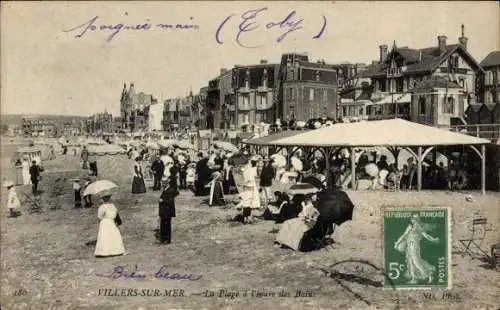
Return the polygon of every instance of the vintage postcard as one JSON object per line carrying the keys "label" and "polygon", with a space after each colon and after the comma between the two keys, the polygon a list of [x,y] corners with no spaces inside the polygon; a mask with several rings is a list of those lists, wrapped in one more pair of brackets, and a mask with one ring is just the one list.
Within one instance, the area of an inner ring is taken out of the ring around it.
{"label": "vintage postcard", "polygon": [[500,218],[500,6],[496,1],[5,1],[1,2],[0,175],[0,309],[496,309],[500,303],[500,244],[498,226]]}

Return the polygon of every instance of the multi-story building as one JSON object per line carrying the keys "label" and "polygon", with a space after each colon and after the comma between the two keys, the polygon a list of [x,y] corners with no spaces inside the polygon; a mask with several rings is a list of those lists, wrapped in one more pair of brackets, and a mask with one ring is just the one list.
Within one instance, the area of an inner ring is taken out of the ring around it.
{"label": "multi-story building", "polygon": [[232,87],[234,70],[229,70],[224,68],[220,70],[219,76],[209,81],[207,91],[207,95],[205,103],[204,115],[205,119],[201,127],[206,129],[223,128],[225,123],[227,123],[231,116],[231,112],[234,113],[235,111],[230,111],[230,107],[234,107],[234,91]]}
{"label": "multi-story building", "polygon": [[277,95],[277,104],[275,107],[275,118],[287,121],[292,119],[306,121],[311,118],[326,117],[337,118],[337,112],[338,101],[337,90],[337,68],[322,61],[319,63],[310,62],[307,54],[301,54],[294,53],[282,55],[278,78],[279,88]]}
{"label": "multi-story building", "polygon": [[199,94],[195,95],[193,99],[193,104],[191,108],[192,114],[192,126],[193,126],[199,129],[204,119],[205,121],[204,112],[204,108],[206,104],[207,94],[208,87],[204,87],[200,88]]}
{"label": "multi-story building", "polygon": [[22,120],[21,128],[23,135],[28,136],[39,136],[52,137],[57,136],[58,132],[58,127],[55,121],[53,120],[43,118],[43,119],[36,117],[25,116]]}
{"label": "multi-story building", "polygon": [[[462,24],[462,36],[458,38],[459,44],[447,44],[447,37],[443,35],[438,36],[436,46],[417,49],[405,47],[397,47],[395,42],[389,52],[387,44],[379,46],[380,54],[379,63],[372,66],[370,73],[363,75],[371,78],[373,90],[371,97],[373,105],[368,114],[373,118],[391,118],[395,117],[406,118],[416,122],[439,126],[450,126],[453,119],[462,117],[468,105],[475,102],[476,88],[476,79],[483,71],[477,62],[467,51],[468,38],[464,34],[464,27]],[[430,108],[422,109],[425,105]],[[420,114],[425,111],[425,115]]]}
{"label": "multi-story building", "polygon": [[193,95],[191,91],[190,94],[184,97],[173,98],[165,100],[164,104],[163,115],[163,126],[164,130],[168,130],[172,128],[172,126],[177,128],[178,127],[184,128],[193,126],[192,112],[192,108],[195,97]]}
{"label": "multi-story building", "polygon": [[266,60],[261,60],[260,64],[247,66],[234,66],[232,75],[233,79],[232,84],[233,91],[228,95],[221,109],[222,113],[221,118],[224,120],[223,127],[228,128],[232,125],[236,127],[247,126],[251,124],[266,123],[270,123],[275,120],[274,109],[275,93],[279,68],[278,64],[268,64]]}
{"label": "multi-story building", "polygon": [[492,105],[500,103],[500,51],[494,51],[487,55],[487,56],[479,65],[485,70],[484,75],[480,77],[479,84],[481,88],[478,95],[479,102],[484,103],[488,105]]}
{"label": "multi-story building", "polygon": [[163,120],[164,104],[162,103],[155,103],[150,106],[149,111],[149,130],[152,131],[159,131],[163,130]]}
{"label": "multi-story building", "polygon": [[128,91],[125,83],[121,95],[120,108],[122,123],[122,129],[126,131],[146,131],[150,128],[148,124],[149,118],[149,109],[150,105],[156,103],[157,101],[152,95],[143,93],[143,92],[136,93],[134,83],[131,83]]}

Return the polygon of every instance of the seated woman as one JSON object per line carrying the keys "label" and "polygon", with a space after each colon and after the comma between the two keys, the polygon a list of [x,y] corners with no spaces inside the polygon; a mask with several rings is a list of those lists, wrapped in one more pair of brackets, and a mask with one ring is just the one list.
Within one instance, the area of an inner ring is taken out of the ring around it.
{"label": "seated woman", "polygon": [[[289,196],[285,193],[279,192],[281,191],[276,191],[274,194],[276,198],[275,202],[269,204],[267,208],[265,210],[262,216],[264,220],[269,220],[278,221],[280,220],[281,210],[286,207],[286,206],[289,202]],[[281,222],[283,222],[282,219]]]}
{"label": "seated woman", "polygon": [[275,222],[278,224],[282,223],[288,220],[298,217],[298,216],[302,209],[302,203],[306,200],[306,196],[302,194],[297,194],[293,196],[291,201],[287,202],[286,204],[281,207],[279,214],[276,219]]}
{"label": "seated woman", "polygon": [[302,203],[302,210],[299,214],[297,218],[295,218],[285,221],[278,234],[275,241],[278,245],[285,246],[295,250],[299,250],[300,248],[301,241],[305,233],[313,228],[315,225],[319,215],[319,211],[314,207],[313,202],[315,195],[308,195]]}

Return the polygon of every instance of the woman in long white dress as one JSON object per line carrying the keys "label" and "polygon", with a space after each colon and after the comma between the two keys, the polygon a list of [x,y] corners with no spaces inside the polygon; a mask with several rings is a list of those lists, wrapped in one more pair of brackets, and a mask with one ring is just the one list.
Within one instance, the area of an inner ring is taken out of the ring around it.
{"label": "woman in long white dress", "polygon": [[422,258],[420,244],[422,237],[433,243],[439,243],[439,238],[430,236],[427,232],[430,229],[428,224],[421,223],[420,218],[416,214],[411,217],[411,222],[406,229],[404,233],[396,242],[394,246],[400,252],[405,253],[407,268],[404,276],[409,280],[409,284],[417,284],[418,280],[427,280],[431,284],[433,279],[432,276],[436,271],[436,267],[427,262]]}
{"label": "woman in long white dress", "polygon": [[30,185],[31,183],[31,179],[29,171],[30,167],[30,164],[27,158],[25,157],[23,157],[22,166],[22,171],[23,185]]}
{"label": "woman in long white dress", "polygon": [[95,252],[95,256],[100,257],[116,256],[125,254],[124,246],[121,234],[115,222],[115,218],[119,215],[117,209],[113,203],[111,203],[111,194],[107,192],[102,193],[103,204],[98,209],[98,217],[100,221],[98,234]]}
{"label": "woman in long white dress", "polygon": [[244,174],[244,179],[249,191],[248,197],[251,197],[251,203],[247,206],[253,209],[260,209],[260,200],[259,187],[257,181],[257,162],[252,159],[245,169]]}
{"label": "woman in long white dress", "polygon": [[275,243],[286,246],[294,250],[299,250],[301,240],[306,232],[313,228],[316,222],[319,215],[319,211],[314,207],[313,202],[314,198],[310,196],[302,203],[302,210],[296,218],[293,218],[284,222],[276,237]]}

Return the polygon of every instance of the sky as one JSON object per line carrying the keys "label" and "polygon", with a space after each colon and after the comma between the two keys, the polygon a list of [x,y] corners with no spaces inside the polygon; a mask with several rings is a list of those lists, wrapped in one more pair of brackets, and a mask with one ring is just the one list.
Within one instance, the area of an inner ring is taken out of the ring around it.
{"label": "sky", "polygon": [[[220,72],[220,68],[230,68],[237,64],[255,64],[262,59],[278,63],[283,52],[306,52],[313,61],[323,58],[327,63],[358,62],[370,63],[379,57],[379,45],[383,44],[421,48],[437,45],[437,36],[441,34],[448,36],[447,44],[456,44],[460,35],[460,25],[465,24],[465,34],[469,39],[468,50],[479,63],[491,51],[500,50],[499,5],[496,1],[484,2],[330,2],[157,2],[59,2],[1,2],[1,114],[60,114],[85,116],[106,111],[119,115],[119,102],[123,84],[133,82],[136,90],[151,94],[159,100],[185,95],[191,90],[196,93]],[[241,33],[239,43],[236,39],[243,16],[252,17],[252,9],[254,17],[240,27],[246,30],[255,29]],[[119,29],[119,24],[133,26],[142,25],[143,30]],[[194,25],[185,29],[165,28],[170,24]],[[290,32],[279,43],[277,38],[294,27],[301,28]],[[116,35],[108,43],[107,38],[117,30]],[[290,13],[289,23],[283,22]]]}

